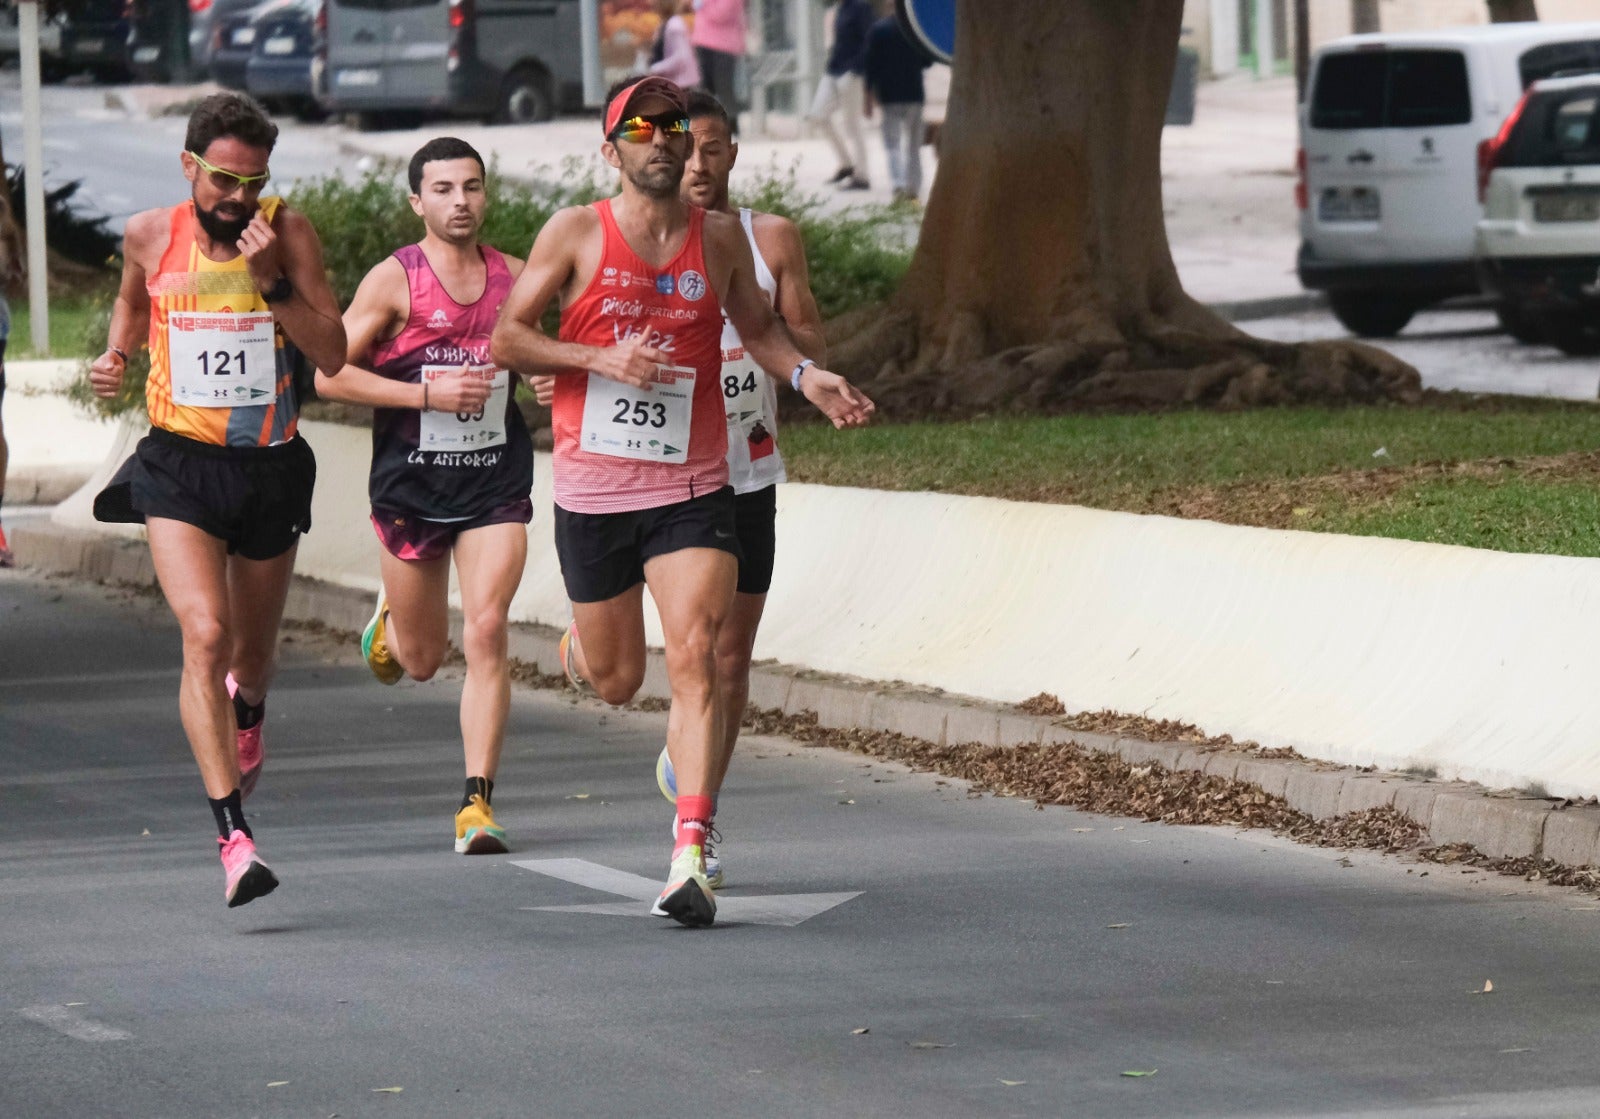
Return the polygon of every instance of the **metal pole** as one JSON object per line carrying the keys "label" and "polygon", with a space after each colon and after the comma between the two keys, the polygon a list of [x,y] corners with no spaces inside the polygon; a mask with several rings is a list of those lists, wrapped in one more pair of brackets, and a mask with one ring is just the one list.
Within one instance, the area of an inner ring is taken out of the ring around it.
{"label": "metal pole", "polygon": [[1275,72],[1274,25],[1272,0],[1256,0],[1256,24],[1255,28],[1257,71],[1257,76],[1261,78],[1271,77]]}
{"label": "metal pole", "polygon": [[584,101],[587,106],[597,107],[603,104],[605,92],[605,86],[601,62],[601,50],[599,0],[584,0],[580,5],[580,35],[582,58],[582,76]]}
{"label": "metal pole", "polygon": [[46,243],[42,147],[39,42],[39,6],[36,0],[22,0],[19,6],[19,40],[24,134],[25,198],[30,323],[32,348],[36,356],[49,357],[48,267]]}

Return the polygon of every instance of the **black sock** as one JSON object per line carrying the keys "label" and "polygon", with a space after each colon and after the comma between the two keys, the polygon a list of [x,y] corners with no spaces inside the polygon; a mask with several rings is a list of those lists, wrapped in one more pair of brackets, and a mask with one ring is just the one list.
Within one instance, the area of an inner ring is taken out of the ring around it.
{"label": "black sock", "polygon": [[253,835],[243,815],[241,791],[236,788],[227,797],[220,799],[207,798],[216,819],[220,837],[225,840],[230,838],[234,831],[242,832],[246,837],[253,839]]}
{"label": "black sock", "polygon": [[242,696],[242,692],[236,691],[232,698],[238,730],[249,730],[260,724],[264,717],[265,699],[253,706],[246,703]]}
{"label": "black sock", "polygon": [[460,807],[464,808],[469,805],[473,796],[481,796],[486,805],[490,804],[494,782],[490,779],[485,777],[468,777],[465,783],[465,790]]}

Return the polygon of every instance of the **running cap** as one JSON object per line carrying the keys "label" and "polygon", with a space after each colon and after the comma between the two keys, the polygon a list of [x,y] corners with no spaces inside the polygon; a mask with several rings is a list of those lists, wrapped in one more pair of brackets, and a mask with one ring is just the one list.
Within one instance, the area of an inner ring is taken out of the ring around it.
{"label": "running cap", "polygon": [[629,116],[628,110],[634,100],[647,95],[659,96],[671,102],[672,106],[687,115],[687,96],[679,85],[656,74],[644,78],[620,91],[611,102],[606,112],[604,135],[609,139],[621,122]]}

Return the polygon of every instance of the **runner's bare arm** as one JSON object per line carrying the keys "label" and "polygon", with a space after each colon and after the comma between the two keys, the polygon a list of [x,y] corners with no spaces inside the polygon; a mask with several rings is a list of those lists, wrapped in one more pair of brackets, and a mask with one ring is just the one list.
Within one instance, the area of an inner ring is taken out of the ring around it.
{"label": "runner's bare arm", "polygon": [[[738,332],[748,354],[771,376],[791,381],[793,370],[808,357],[797,346],[754,277],[754,263],[749,244],[736,221],[711,221],[726,216],[708,214],[705,225],[708,257],[722,263],[718,271],[725,287],[720,296],[723,310]],[[843,377],[813,364],[805,369],[800,380],[800,391],[839,428],[863,426],[871,420],[876,405]]]}
{"label": "runner's bare arm", "polygon": [[579,250],[585,239],[600,236],[597,217],[586,207],[573,207],[556,213],[540,232],[505,303],[491,339],[491,360],[526,379],[535,375],[590,371],[617,381],[643,387],[654,380],[656,365],[668,363],[667,355],[646,345],[642,334],[614,347],[596,347],[563,342],[545,333],[541,321],[551,302],[561,294],[568,303],[577,293]]}
{"label": "runner's bare arm", "polygon": [[809,271],[802,238],[796,223],[775,215],[757,215],[754,221],[757,242],[777,281],[776,308],[797,347],[809,357],[823,366],[827,362],[826,345],[820,311],[809,285]]}
{"label": "runner's bare arm", "polygon": [[153,250],[160,251],[154,242],[164,228],[169,211],[155,210],[137,214],[127,222],[123,243],[124,265],[118,293],[113,307],[106,348],[90,366],[89,381],[95,395],[104,398],[114,397],[120,389],[126,363],[119,352],[130,354],[145,344],[149,333],[150,302],[147,286],[145,258]]}
{"label": "runner's bare arm", "polygon": [[317,368],[336,368],[343,362],[346,351],[345,333],[337,302],[326,277],[320,240],[310,222],[302,215],[283,207],[269,224],[258,211],[237,243],[258,290],[266,293],[282,278],[287,278],[292,290],[288,297],[270,305],[275,318],[286,334]]}

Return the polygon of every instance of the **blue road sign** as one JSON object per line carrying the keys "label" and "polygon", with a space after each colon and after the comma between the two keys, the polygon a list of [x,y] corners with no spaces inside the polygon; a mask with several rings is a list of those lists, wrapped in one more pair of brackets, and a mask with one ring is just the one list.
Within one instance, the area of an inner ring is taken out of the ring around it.
{"label": "blue road sign", "polygon": [[897,0],[897,14],[908,35],[939,61],[950,64],[955,46],[956,8],[958,0]]}

